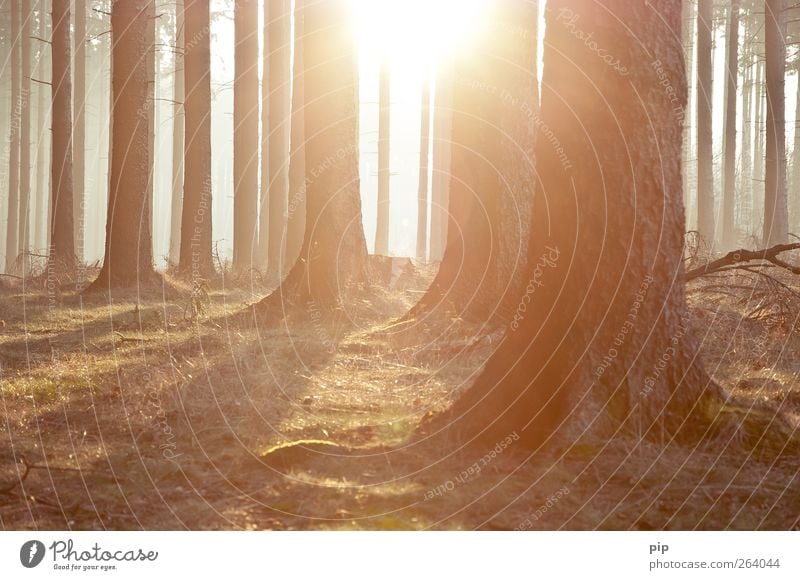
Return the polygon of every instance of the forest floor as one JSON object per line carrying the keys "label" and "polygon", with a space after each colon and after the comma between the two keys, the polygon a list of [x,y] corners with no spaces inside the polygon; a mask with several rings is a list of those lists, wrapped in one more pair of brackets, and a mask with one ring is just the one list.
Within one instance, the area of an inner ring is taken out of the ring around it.
{"label": "forest floor", "polygon": [[[66,293],[50,299],[44,291],[5,287],[0,296],[0,528],[10,529],[800,529],[800,456],[757,457],[732,440],[707,446],[658,445],[625,437],[530,456],[512,443],[482,464],[423,442],[404,449],[404,444],[425,412],[442,409],[466,389],[500,339],[502,331],[474,327],[460,320],[429,320],[400,335],[386,329],[414,303],[430,279],[430,271],[403,291],[376,291],[371,299],[356,299],[335,318],[309,315],[269,329],[232,326],[229,315],[258,300],[241,288],[214,287],[200,316],[186,316],[189,289],[154,290],[122,296],[82,298]],[[800,336],[795,326],[798,302],[791,293],[753,289],[754,279],[730,275],[722,282],[711,279],[695,283],[689,297],[707,368],[727,391],[758,406],[766,401],[796,421],[800,410]],[[263,461],[264,451],[284,442],[319,439],[363,450],[357,457],[311,451],[283,465]]]}

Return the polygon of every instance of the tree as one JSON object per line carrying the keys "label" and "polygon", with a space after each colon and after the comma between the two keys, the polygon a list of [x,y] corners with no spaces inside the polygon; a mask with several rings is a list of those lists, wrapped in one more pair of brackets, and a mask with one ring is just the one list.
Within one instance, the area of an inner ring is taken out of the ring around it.
{"label": "tree", "polygon": [[416,255],[419,260],[425,261],[427,257],[428,201],[428,189],[429,167],[428,163],[430,134],[430,94],[429,85],[427,79],[423,81],[421,112],[420,153],[420,163],[418,193],[417,247]]}
{"label": "tree", "polygon": [[173,79],[172,168],[172,184],[169,261],[173,264],[178,264],[180,257],[182,206],[184,179],[184,130],[185,116],[184,111],[185,87],[183,57],[185,48],[184,35],[184,9],[183,0],[176,0],[175,7],[175,42]]}
{"label": "tree", "polygon": [[[451,120],[449,187],[447,246],[437,274],[428,290],[406,317],[415,317],[441,311],[448,315],[482,321],[506,322],[523,278],[533,185],[526,171],[533,171],[533,136],[538,123],[535,36],[535,4],[504,0],[494,5],[474,49],[458,58],[453,69],[457,84],[453,93]],[[559,147],[558,139],[551,136],[555,147]]]}
{"label": "tree", "polygon": [[[536,144],[537,182],[530,242],[529,282],[502,343],[471,388],[447,412],[424,423],[423,432],[432,433],[444,428],[488,447],[515,432],[526,447],[538,447],[556,431],[569,434],[571,444],[588,432],[611,434],[620,423],[642,436],[696,435],[708,423],[700,421],[710,409],[706,404],[718,392],[698,362],[695,342],[687,327],[687,307],[682,283],[684,221],[681,186],[681,121],[687,93],[680,38],[681,3],[677,0],[646,4],[581,2],[577,0],[554,0],[548,5],[541,107]],[[605,57],[590,49],[576,31],[589,24]],[[557,136],[561,143],[561,153],[548,135]],[[562,154],[581,163],[564,164]]]}
{"label": "tree", "polygon": [[389,252],[390,211],[391,198],[390,193],[391,171],[390,165],[391,133],[391,84],[390,67],[387,56],[381,62],[380,77],[379,102],[378,169],[378,185],[375,254],[387,256]]}
{"label": "tree", "polygon": [[281,277],[285,269],[285,249],[289,182],[290,122],[290,86],[291,78],[290,55],[290,12],[287,0],[268,0],[268,8],[266,30],[269,47],[269,145],[268,149],[269,165],[268,197],[269,201],[269,226],[266,239],[268,240],[268,275],[277,279]]}
{"label": "tree", "polygon": [[258,204],[258,154],[259,90],[258,67],[258,2],[254,0],[235,0],[235,33],[236,39],[235,54],[234,105],[234,230],[233,267],[240,270],[254,267],[253,251],[256,241],[256,223]]}
{"label": "tree", "polygon": [[715,239],[714,195],[712,137],[712,109],[713,97],[712,76],[713,72],[712,51],[713,0],[699,0],[697,16],[697,175],[698,232],[703,240],[713,247]]}
{"label": "tree", "polygon": [[305,230],[306,204],[304,122],[304,73],[303,45],[304,27],[304,0],[295,0],[295,23],[291,118],[291,147],[289,171],[289,199],[288,208],[286,254],[286,264],[293,264],[299,256],[302,247]]}
{"label": "tree", "polygon": [[20,0],[21,8],[21,89],[20,114],[20,170],[19,193],[19,240],[18,247],[22,255],[22,275],[28,274],[30,267],[31,209],[31,158],[30,154],[31,144],[31,77],[32,73],[31,60],[31,23],[33,16],[29,0]]}
{"label": "tree", "polygon": [[449,193],[451,153],[452,101],[452,78],[449,72],[449,66],[445,63],[440,63],[436,74],[433,117],[433,144],[431,192],[430,257],[431,261],[437,262],[442,260],[446,248],[448,216],[447,211]]}
{"label": "tree", "polygon": [[74,186],[73,211],[75,222],[75,240],[76,256],[81,263],[84,259],[85,219],[85,204],[86,200],[85,173],[85,115],[86,93],[85,87],[86,45],[86,11],[85,0],[74,0],[74,63],[73,108],[74,112],[73,127],[73,182]]}
{"label": "tree", "polygon": [[109,200],[107,212],[104,262],[99,275],[88,291],[99,291],[156,281],[153,262],[150,205],[148,190],[151,172],[150,137],[150,120],[147,112],[152,106],[153,69],[148,66],[150,62],[144,55],[154,50],[154,0],[127,0],[113,2],[111,14],[112,54],[112,97]]}
{"label": "tree", "polygon": [[305,157],[308,170],[306,182],[306,224],[304,241],[300,256],[279,288],[256,306],[256,314],[263,321],[271,321],[282,314],[287,306],[301,306],[316,310],[332,309],[339,305],[342,291],[363,283],[367,251],[362,227],[358,157],[358,118],[354,36],[351,27],[352,17],[349,0],[327,0],[306,5],[303,36]]}
{"label": "tree", "polygon": [[185,115],[185,133],[184,166],[192,169],[185,172],[182,208],[180,259],[179,268],[185,274],[189,274],[194,283],[214,273],[212,258],[212,210],[211,142],[210,34],[209,0],[184,0],[184,17],[186,45],[184,55],[185,95],[184,107]]}
{"label": "tree", "polygon": [[766,0],[765,28],[767,117],[766,118],[766,151],[763,244],[767,248],[788,241],[788,213],[786,183],[785,118],[785,61],[786,57],[785,34],[785,13],[783,0]]}
{"label": "tree", "polygon": [[727,51],[727,72],[725,119],[725,130],[724,134],[725,144],[725,163],[723,181],[722,242],[723,248],[730,249],[736,245],[735,219],[736,187],[736,118],[737,114],[738,56],[739,0],[732,0],[730,10],[728,26]]}
{"label": "tree", "polygon": [[58,268],[71,269],[75,264],[73,197],[72,150],[72,96],[71,91],[70,0],[52,0],[52,151],[51,176],[51,205],[52,209],[49,259],[52,265]]}
{"label": "tree", "polygon": [[21,40],[19,3],[15,0],[11,4],[10,12],[11,18],[11,52],[10,56],[11,80],[10,132],[9,173],[9,187],[7,213],[5,270],[9,272],[15,269],[18,254],[19,222],[20,160],[20,133],[21,117],[20,66]]}

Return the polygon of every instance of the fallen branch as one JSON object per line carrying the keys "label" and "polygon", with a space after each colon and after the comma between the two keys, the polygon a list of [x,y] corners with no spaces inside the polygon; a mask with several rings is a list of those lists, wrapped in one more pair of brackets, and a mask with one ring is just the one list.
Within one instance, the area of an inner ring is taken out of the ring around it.
{"label": "fallen branch", "polygon": [[778,256],[784,252],[800,249],[800,243],[780,244],[767,249],[753,251],[741,249],[730,252],[723,257],[688,271],[684,276],[686,282],[710,274],[736,268],[730,268],[736,265],[758,260],[764,261],[795,274],[800,274],[800,267],[794,266],[782,260]]}

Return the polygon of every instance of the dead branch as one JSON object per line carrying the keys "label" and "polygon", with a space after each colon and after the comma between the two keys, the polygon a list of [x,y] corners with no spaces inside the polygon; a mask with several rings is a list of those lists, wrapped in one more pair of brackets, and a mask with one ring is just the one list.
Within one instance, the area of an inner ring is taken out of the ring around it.
{"label": "dead branch", "polygon": [[723,257],[688,271],[684,276],[686,282],[710,274],[732,269],[737,265],[758,260],[767,262],[772,265],[786,270],[794,274],[800,274],[800,267],[794,266],[782,260],[778,256],[784,252],[800,249],[800,243],[780,244],[767,249],[753,251],[741,249],[730,252]]}

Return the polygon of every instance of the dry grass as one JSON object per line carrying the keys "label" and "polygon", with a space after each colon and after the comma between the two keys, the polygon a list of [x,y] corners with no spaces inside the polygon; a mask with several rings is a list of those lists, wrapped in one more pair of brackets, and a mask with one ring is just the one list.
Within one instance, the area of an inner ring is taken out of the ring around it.
{"label": "dry grass", "polygon": [[[175,285],[167,295],[157,290],[117,297],[111,306],[101,296],[82,302],[68,295],[52,310],[41,293],[7,293],[0,304],[1,404],[0,490],[19,480],[25,462],[36,465],[19,485],[0,495],[0,522],[3,528],[154,529],[797,529],[800,512],[799,457],[780,455],[768,459],[751,454],[732,436],[727,446],[659,446],[625,437],[529,455],[512,444],[476,471],[474,458],[425,443],[403,445],[423,414],[445,407],[465,389],[497,343],[499,334],[471,327],[460,320],[439,320],[398,333],[390,323],[407,310],[431,275],[426,273],[409,292],[377,292],[368,300],[360,297],[335,316],[323,320],[300,316],[273,329],[232,328],[226,316],[254,299],[240,290],[213,291],[203,316],[193,320],[183,317],[189,289]],[[741,401],[769,402],[790,415],[800,408],[798,337],[792,320],[744,320],[752,305],[741,296],[723,296],[706,291],[692,293],[693,307],[707,365],[718,381]],[[261,458],[270,447],[297,440],[336,442],[342,447],[309,444],[281,464]]]}

